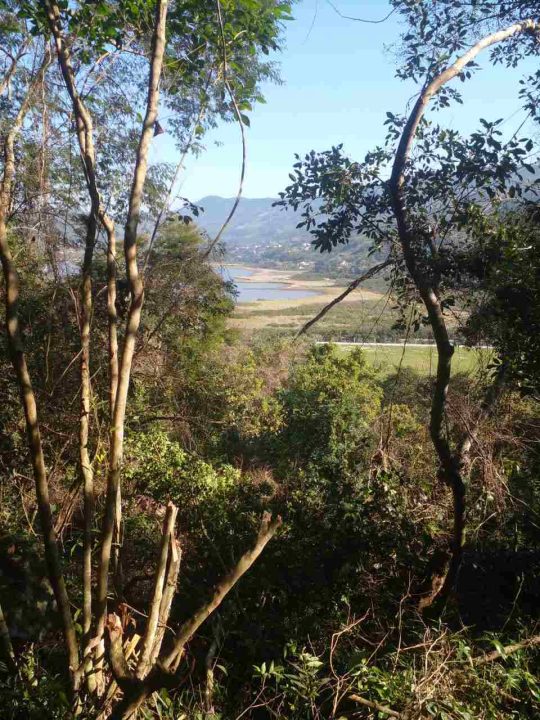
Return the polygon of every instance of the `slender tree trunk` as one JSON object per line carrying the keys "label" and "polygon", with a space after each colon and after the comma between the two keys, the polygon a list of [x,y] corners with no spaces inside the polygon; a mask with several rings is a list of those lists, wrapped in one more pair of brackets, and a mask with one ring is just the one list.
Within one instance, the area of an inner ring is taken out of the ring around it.
{"label": "slender tree trunk", "polygon": [[464,450],[470,448],[469,431],[464,431],[464,439],[454,451],[445,432],[444,423],[447,393],[449,387],[454,349],[449,339],[448,331],[439,298],[436,272],[433,277],[423,268],[418,250],[425,238],[423,228],[411,227],[406,207],[405,192],[405,170],[419,125],[431,100],[444,85],[460,74],[465,67],[484,49],[522,33],[536,30],[539,24],[529,19],[487,36],[478,42],[423,88],[405,125],[398,146],[389,183],[389,187],[400,240],[407,269],[417,288],[426,309],[435,340],[438,355],[436,380],[431,409],[430,435],[439,460],[439,475],[441,480],[451,488],[453,499],[453,526],[450,564],[441,592],[443,596],[452,590],[456,582],[461,562],[465,529],[466,491],[463,475]]}
{"label": "slender tree trunk", "polygon": [[181,559],[181,547],[173,532],[170,536],[169,541],[169,547],[168,564],[163,593],[160,604],[158,624],[156,630],[154,644],[151,655],[150,660],[152,667],[156,662],[160,653],[171,610],[173,600],[176,593],[176,589]]}
{"label": "slender tree trunk", "polygon": [[[118,352],[118,340],[117,329],[118,321],[116,305],[116,298],[117,294],[116,283],[117,272],[116,267],[116,238],[114,230],[107,230],[107,296],[108,330],[109,380],[109,411],[110,427],[112,431],[118,384],[119,363]],[[121,561],[122,525],[121,486],[118,484],[115,508],[115,520],[113,542],[113,577],[117,595],[121,596],[123,584],[123,575]]]}
{"label": "slender tree trunk", "polygon": [[28,90],[15,121],[4,142],[4,172],[0,188],[0,257],[5,283],[6,323],[9,350],[19,389],[24,412],[28,443],[35,484],[39,518],[44,543],[48,574],[61,617],[69,663],[69,669],[73,688],[77,690],[79,661],[77,642],[54,529],[47,475],[40,430],[36,400],[31,381],[23,345],[18,309],[19,301],[19,279],[7,238],[7,217],[11,201],[11,191],[15,170],[14,143],[29,108],[33,91],[41,81],[51,59],[47,52],[35,81]]}
{"label": "slender tree trunk", "polygon": [[145,633],[143,637],[137,670],[137,676],[141,679],[145,678],[151,666],[151,659],[160,617],[160,611],[165,589],[168,559],[171,549],[171,539],[174,535],[174,527],[178,510],[173,504],[169,503],[164,520],[160,548],[160,555],[154,582],[154,592],[149,610]]}
{"label": "slender tree trunk", "polygon": [[144,297],[143,284],[138,270],[137,257],[137,233],[144,185],[147,173],[148,154],[158,110],[159,86],[165,49],[166,31],[167,0],[158,0],[156,4],[155,26],[153,36],[146,112],[138,147],[124,238],[124,253],[131,298],[118,376],[118,384],[112,425],[107,495],[103,524],[101,554],[98,575],[97,604],[97,637],[103,637],[107,612],[108,579],[122,464],[125,419],[132,364]]}
{"label": "slender tree trunk", "polygon": [[80,336],[81,340],[80,373],[81,389],[79,431],[79,456],[81,477],[83,482],[84,514],[83,567],[83,650],[86,682],[91,693],[95,690],[95,678],[92,672],[92,665],[88,649],[91,637],[92,623],[92,531],[94,516],[94,494],[93,471],[89,450],[89,438],[91,403],[90,357],[90,338],[93,307],[92,274],[93,255],[96,238],[97,220],[93,206],[88,221],[80,294],[81,298],[81,319]]}
{"label": "slender tree trunk", "polygon": [[115,235],[114,224],[107,214],[101,200],[97,184],[95,154],[92,118],[77,90],[71,56],[62,33],[58,3],[52,0],[42,0],[54,40],[59,64],[66,87],[71,100],[76,123],[76,129],[91,205],[91,214],[83,267],[82,296],[81,359],[81,382],[80,461],[84,482],[85,512],[85,538],[83,580],[84,592],[83,605],[84,655],[87,660],[87,676],[89,680],[89,689],[94,690],[96,685],[100,686],[102,678],[101,672],[104,650],[102,642],[96,644],[96,673],[91,672],[88,642],[91,636],[92,600],[91,530],[93,522],[93,479],[88,450],[88,440],[90,401],[90,327],[92,307],[92,291],[91,270],[96,231],[96,216],[107,232],[108,244],[108,299],[111,388],[111,399],[117,373],[114,369],[117,355],[115,294],[116,272],[112,270],[115,262]]}

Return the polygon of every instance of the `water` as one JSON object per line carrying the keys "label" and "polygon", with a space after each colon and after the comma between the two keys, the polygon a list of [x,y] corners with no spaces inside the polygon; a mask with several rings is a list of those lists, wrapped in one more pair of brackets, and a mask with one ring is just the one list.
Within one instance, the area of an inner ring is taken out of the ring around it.
{"label": "water", "polygon": [[255,271],[244,267],[232,265],[222,268],[221,272],[226,279],[230,279],[234,281],[238,292],[237,299],[237,303],[243,303],[252,302],[260,300],[293,300],[313,296],[317,294],[315,291],[294,289],[284,283],[244,282],[240,278],[251,277]]}

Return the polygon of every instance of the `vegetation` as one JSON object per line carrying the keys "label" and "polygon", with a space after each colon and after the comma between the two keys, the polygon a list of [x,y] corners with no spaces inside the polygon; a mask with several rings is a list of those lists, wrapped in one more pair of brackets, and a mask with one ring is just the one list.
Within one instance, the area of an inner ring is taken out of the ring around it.
{"label": "vegetation", "polygon": [[[386,142],[358,163],[344,156],[340,147],[298,158],[280,203],[300,210],[315,247],[327,252],[357,236],[364,238],[393,287],[392,311],[380,331],[384,338],[434,339],[435,348],[392,348],[383,364],[370,358],[371,351],[313,342],[354,323],[359,334],[378,320],[377,304],[335,303],[332,314],[316,303],[279,314],[306,320],[320,314],[310,331],[291,341],[290,332],[239,334],[231,325],[235,288],[212,270],[226,223],[208,238],[192,222],[200,208],[174,196],[179,167],[149,164],[149,146],[165,121],[182,154],[199,152],[205,132],[223,120],[246,126],[262,80],[278,77],[267,55],[278,48],[291,5],[280,0],[73,2],[1,3],[2,38],[0,232],[5,324],[0,343],[0,718],[183,718],[266,719],[414,718],[444,720],[531,718],[540,716],[538,608],[540,599],[540,414],[538,402],[538,222],[531,138],[502,138],[498,122],[481,121],[482,128],[467,139],[426,117],[427,108],[461,100],[450,80],[468,80],[477,54],[490,47],[492,61],[513,65],[540,52],[534,3],[392,0],[404,27],[398,75],[419,82],[419,96],[408,118],[388,113]],[[525,78],[520,95],[530,115],[536,119],[538,75]],[[471,347],[455,349],[451,339],[460,337]]]}

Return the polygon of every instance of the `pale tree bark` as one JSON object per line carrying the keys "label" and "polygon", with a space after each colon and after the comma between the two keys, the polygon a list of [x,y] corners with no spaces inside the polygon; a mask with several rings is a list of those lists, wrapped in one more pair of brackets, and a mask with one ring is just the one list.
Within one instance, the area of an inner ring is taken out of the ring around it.
{"label": "pale tree bark", "polygon": [[103,523],[101,553],[98,571],[97,606],[97,636],[100,640],[104,633],[107,610],[108,577],[120,484],[121,467],[123,455],[124,427],[132,363],[144,297],[143,283],[138,271],[137,254],[137,235],[144,185],[147,173],[148,154],[158,110],[159,90],[166,40],[167,0],[157,0],[156,5],[155,22],[153,31],[146,111],[138,147],[124,235],[124,253],[131,298],[118,374],[118,381],[112,426],[106,503]]}
{"label": "pale tree bark", "polygon": [[48,573],[61,618],[73,690],[77,690],[79,661],[77,641],[56,538],[50,501],[48,481],[39,423],[37,405],[25,354],[19,319],[19,278],[7,238],[7,218],[11,204],[12,186],[15,174],[14,144],[29,109],[34,91],[42,81],[51,58],[47,50],[39,71],[27,91],[18,113],[4,141],[4,170],[0,185],[0,257],[5,283],[6,323],[9,350],[19,389],[24,412],[28,443],[33,472],[41,530],[43,537]]}
{"label": "pale tree bark", "polygon": [[115,233],[107,231],[107,302],[108,324],[108,343],[109,365],[109,415],[111,422],[114,416],[114,412],[118,382],[118,345],[117,328],[118,320],[116,304],[117,291],[116,286],[116,278],[117,274],[116,267],[116,240]]}
{"label": "pale tree bark", "polygon": [[148,615],[145,633],[142,639],[142,644],[136,674],[141,679],[146,676],[150,667],[150,663],[156,637],[160,615],[161,605],[164,593],[167,570],[167,562],[171,547],[171,536],[173,536],[178,509],[170,502],[167,507],[163,526],[160,553],[154,584],[154,592]]}
{"label": "pale tree bark", "polygon": [[80,328],[81,346],[80,369],[81,389],[79,433],[79,458],[84,497],[83,595],[83,652],[86,664],[85,669],[89,690],[94,691],[96,687],[96,677],[92,671],[89,647],[92,633],[92,531],[94,516],[94,501],[93,470],[88,447],[89,441],[91,394],[90,369],[90,337],[93,306],[92,269],[97,230],[97,219],[101,222],[107,233],[109,247],[114,247],[115,241],[114,223],[106,212],[98,190],[96,172],[96,158],[92,117],[78,91],[70,51],[62,32],[58,4],[51,0],[43,0],[51,32],[53,36],[60,69],[71,101],[76,123],[76,130],[91,206],[88,221],[81,281],[81,324]]}
{"label": "pale tree bark", "polygon": [[176,591],[178,576],[180,568],[181,556],[181,548],[179,543],[174,534],[172,532],[169,539],[169,547],[168,564],[163,593],[161,600],[159,614],[157,629],[155,635],[154,644],[151,655],[150,660],[152,667],[158,658],[166,631],[173,601]]}
{"label": "pale tree bark", "polygon": [[24,55],[29,45],[29,41],[26,37],[22,42],[17,52],[14,56],[10,56],[11,62],[6,73],[0,83],[0,95],[2,95],[7,88],[9,97],[9,88],[10,84],[19,62]]}
{"label": "pale tree bark", "polygon": [[[217,585],[211,599],[181,626],[175,637],[171,651],[161,659],[156,658],[144,677],[140,678],[129,667],[124,654],[121,621],[115,614],[109,614],[107,624],[109,643],[109,656],[115,679],[125,695],[113,709],[110,720],[127,720],[134,717],[141,706],[152,693],[162,688],[178,686],[180,682],[175,673],[178,662],[182,656],[185,645],[210,615],[217,610],[226,596],[257,559],[282,524],[281,517],[272,518],[270,514],[265,512],[262,517],[258,534],[253,547],[243,554],[235,566]],[[170,609],[170,602],[165,600],[165,591],[161,598],[160,608],[164,609],[164,603],[168,603],[166,616],[160,613],[160,623],[165,627]],[[170,526],[170,510],[164,524],[164,535]],[[162,574],[158,571],[155,583],[162,582]],[[160,554],[163,558],[163,542]]]}
{"label": "pale tree bark", "polygon": [[[117,291],[116,286],[116,239],[114,231],[107,231],[107,299],[108,333],[109,381],[109,422],[112,429],[118,384],[119,361],[118,352],[118,320],[116,304]],[[115,510],[115,522],[113,540],[113,576],[117,595],[121,595],[123,583],[123,575],[121,561],[122,529],[122,510],[121,487],[118,483]]]}
{"label": "pale tree bark", "polygon": [[439,460],[439,477],[451,489],[453,500],[453,528],[450,565],[440,592],[444,596],[454,587],[461,563],[465,528],[466,492],[463,469],[466,453],[470,447],[469,431],[465,431],[463,440],[456,449],[452,448],[445,429],[446,400],[449,387],[454,349],[451,343],[438,291],[438,285],[422,267],[416,248],[418,242],[422,241],[423,228],[415,228],[410,221],[407,210],[405,195],[405,173],[418,127],[431,100],[444,85],[460,74],[463,70],[482,50],[520,34],[537,31],[539,24],[532,20],[526,20],[487,36],[478,42],[423,88],[402,132],[396,153],[389,182],[393,208],[406,267],[417,288],[426,309],[437,348],[438,357],[435,387],[431,405],[430,435]]}

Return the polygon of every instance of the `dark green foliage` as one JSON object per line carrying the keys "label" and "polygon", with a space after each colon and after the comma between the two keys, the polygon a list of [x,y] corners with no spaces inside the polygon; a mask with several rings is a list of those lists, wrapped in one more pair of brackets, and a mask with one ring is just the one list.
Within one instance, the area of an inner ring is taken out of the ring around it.
{"label": "dark green foliage", "polygon": [[372,428],[380,407],[380,392],[373,372],[367,364],[360,350],[344,353],[332,345],[321,345],[313,348],[306,359],[295,366],[291,377],[281,395],[283,410],[283,427],[280,437],[281,455],[291,467],[316,467],[319,471],[326,470],[343,481],[359,467],[366,468],[377,441]]}
{"label": "dark green foliage", "polygon": [[490,218],[478,218],[476,229],[480,241],[468,259],[472,271],[481,283],[482,292],[476,302],[472,301],[472,312],[465,331],[472,342],[486,340],[494,344],[508,377],[524,392],[538,396],[540,389],[540,236],[538,224],[538,214],[535,206],[526,204],[522,209],[502,213]]}

